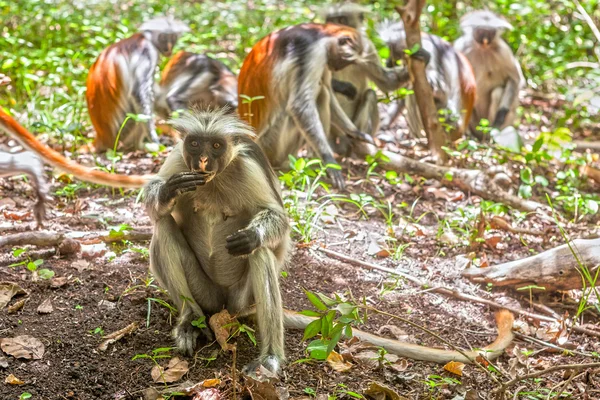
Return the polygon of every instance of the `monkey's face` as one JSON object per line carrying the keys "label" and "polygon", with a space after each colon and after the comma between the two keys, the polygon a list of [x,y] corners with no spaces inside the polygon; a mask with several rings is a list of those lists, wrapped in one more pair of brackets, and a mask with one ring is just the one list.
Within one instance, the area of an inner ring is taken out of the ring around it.
{"label": "monkey's face", "polygon": [[494,40],[497,34],[497,30],[495,28],[483,27],[478,27],[473,30],[473,36],[475,41],[482,46],[486,47],[491,44]]}
{"label": "monkey's face", "polygon": [[168,57],[172,54],[172,51],[178,39],[179,34],[173,33],[159,33],[156,41],[155,45],[161,54]]}
{"label": "monkey's face", "polygon": [[340,70],[355,62],[357,55],[362,52],[362,44],[355,38],[346,35],[342,35],[336,39],[336,43],[332,44],[329,48],[328,61],[328,65],[331,70],[336,71]]}
{"label": "monkey's face", "polygon": [[183,147],[184,149],[183,154],[186,165],[192,172],[199,172],[207,175],[206,181],[208,182],[225,169],[227,165],[228,143],[223,137],[213,137],[209,135],[205,135],[190,133],[185,137]]}

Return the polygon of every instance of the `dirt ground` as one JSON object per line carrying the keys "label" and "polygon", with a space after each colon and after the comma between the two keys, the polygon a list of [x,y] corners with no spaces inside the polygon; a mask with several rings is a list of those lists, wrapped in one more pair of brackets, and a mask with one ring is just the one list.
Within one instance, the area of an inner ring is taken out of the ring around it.
{"label": "dirt ground", "polygon": [[[151,370],[155,364],[149,358],[133,360],[134,356],[174,345],[170,335],[174,319],[167,308],[152,299],[169,300],[151,281],[148,274],[147,241],[126,245],[88,245],[77,254],[66,257],[56,255],[51,248],[29,249],[26,254],[33,259],[44,259],[42,266],[56,272],[53,279],[32,281],[32,273],[22,266],[8,267],[24,256],[15,258],[7,248],[0,257],[0,281],[14,281],[29,293],[24,307],[13,314],[0,310],[0,339],[29,334],[43,342],[46,351],[40,360],[24,360],[0,353],[0,399],[17,399],[26,391],[35,399],[139,399],[150,386],[162,391],[166,386],[152,383]],[[380,213],[371,209],[367,220],[351,206],[340,206],[334,219],[322,219],[313,245],[297,247],[281,283],[285,307],[297,311],[311,308],[302,288],[327,294],[349,294],[378,309],[407,318],[431,330],[453,344],[467,349],[483,347],[495,339],[494,311],[487,306],[456,300],[423,289],[409,283],[332,258],[315,249],[320,245],[357,259],[405,272],[433,284],[441,283],[463,292],[526,308],[529,293],[489,290],[460,277],[464,264],[460,256],[470,252],[465,246],[444,243],[437,238],[438,216],[480,200],[467,195],[450,205],[422,189],[434,183],[418,181],[404,188],[385,188],[385,195],[396,204],[417,202],[412,215],[428,214],[419,221],[420,234],[402,233],[397,239],[410,244],[399,259],[369,255],[387,229]],[[291,398],[309,397],[352,398],[352,391],[362,395],[372,382],[384,384],[406,399],[488,399],[496,386],[488,375],[472,365],[464,367],[463,376],[452,375],[440,365],[401,359],[381,365],[354,359],[348,372],[337,372],[324,362],[296,362],[307,358],[301,332],[288,331],[285,338],[288,363],[277,386]],[[150,221],[133,193],[122,196],[105,188],[83,189],[70,198],[56,196],[50,207],[47,229],[54,231],[96,231],[126,223],[135,229],[150,229]],[[554,365],[599,361],[588,355],[600,352],[599,338],[571,333],[563,345],[580,353],[567,355],[549,347],[518,338],[495,363],[499,379],[506,381],[513,375],[539,371]],[[220,351],[218,344],[207,344],[194,358],[179,356],[189,362],[189,371],[182,380],[196,383],[209,378],[222,379],[215,398],[232,398],[232,365],[242,366],[257,355],[257,349],[245,335],[237,337],[237,356]],[[29,185],[20,178],[0,181],[0,236],[32,229],[35,225],[31,211],[35,199]],[[556,233],[544,238],[503,232],[501,246],[485,252],[490,265],[520,258],[557,246],[562,241]],[[361,329],[420,344],[444,348],[443,344],[423,331],[374,314]],[[519,399],[542,399],[548,394],[547,390],[569,378],[561,371],[519,384]],[[561,398],[600,398],[600,382],[594,371],[578,371],[587,374],[569,382]],[[562,313],[574,314],[577,293],[549,294],[538,300]],[[122,171],[151,172],[158,168],[160,160],[136,154],[117,164]],[[376,194],[373,186],[364,182],[365,168],[357,163],[344,163],[351,173],[350,191]],[[140,327],[100,352],[101,337],[135,322]],[[549,340],[539,332],[552,330],[552,326],[516,316],[520,327],[539,339]],[[529,215],[520,226],[545,226],[549,223]],[[592,310],[585,316],[587,323],[599,327],[599,312]],[[54,310],[48,314],[37,313],[38,306],[49,298]],[[11,373],[25,384],[12,386],[3,380]],[[244,382],[238,375],[238,397]],[[574,238],[584,228],[574,226]],[[64,183],[53,183],[54,190],[64,187]],[[169,359],[158,359],[163,366]]]}

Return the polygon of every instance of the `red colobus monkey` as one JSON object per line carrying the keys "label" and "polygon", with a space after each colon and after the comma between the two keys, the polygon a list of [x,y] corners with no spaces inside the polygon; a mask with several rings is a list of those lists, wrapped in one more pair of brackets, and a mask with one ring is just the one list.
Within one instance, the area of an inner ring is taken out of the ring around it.
{"label": "red colobus monkey", "polygon": [[238,102],[237,95],[238,85],[236,76],[225,64],[208,56],[184,51],[180,51],[171,58],[162,73],[160,83],[155,90],[156,94],[156,109],[158,114],[165,118],[172,112],[176,110],[194,108],[218,108],[227,107],[233,111],[237,108]]}
{"label": "red colobus monkey", "polygon": [[502,129],[513,124],[516,116],[516,109],[519,104],[518,90],[523,87],[525,82],[521,68],[510,47],[501,37],[502,31],[513,28],[508,22],[489,11],[474,11],[465,15],[461,20],[462,36],[454,43],[454,47],[465,55],[472,65],[474,70],[478,95],[475,105],[472,131],[482,118],[488,119],[494,128]]}
{"label": "red colobus monkey", "polygon": [[[423,33],[421,37],[422,48],[430,54],[429,62],[426,67],[426,76],[433,90],[434,100],[438,110],[447,110],[446,122],[450,139],[455,140],[463,136],[468,128],[476,97],[476,83],[471,65],[464,55],[457,51],[447,42],[435,35]],[[406,58],[406,34],[402,21],[396,22],[385,21],[378,28],[379,34],[390,48],[390,57],[387,65],[394,65],[396,61]],[[422,121],[414,94],[406,97],[407,121],[412,136],[424,137]],[[391,111],[385,123],[390,124],[403,110],[399,101],[391,107]]]}
{"label": "red colobus monkey", "polygon": [[[358,31],[349,27],[333,24],[303,24],[276,31],[259,41],[245,59],[240,72],[238,93],[249,97],[264,96],[263,99],[244,104],[240,96],[239,115],[256,129],[259,143],[274,167],[281,167],[288,159],[288,154],[295,154],[306,141],[325,164],[336,163],[329,141],[332,137],[330,126],[334,126],[347,137],[372,142],[372,138],[357,128],[341,107],[332,89],[332,72],[339,71],[353,64],[360,64],[369,69],[371,64],[364,56],[365,45],[363,37]],[[329,169],[329,174],[336,188],[344,188],[344,181],[340,170]]]}
{"label": "red colobus monkey", "polygon": [[89,113],[96,132],[94,146],[97,151],[104,151],[114,146],[115,141],[128,113],[148,115],[148,119],[145,123],[128,120],[121,132],[119,141],[126,150],[143,148],[143,142],[146,138],[158,143],[152,113],[154,98],[153,89],[154,75],[160,54],[170,55],[175,44],[181,33],[190,30],[184,23],[168,18],[158,18],[145,22],[140,28],[140,32],[109,47],[102,52],[90,70],[87,81],[87,90],[86,95]]}
{"label": "red colobus monkey", "polygon": [[355,63],[341,70],[333,72],[334,79],[352,84],[357,89],[357,96],[353,98],[338,94],[335,94],[340,104],[346,113],[352,120],[359,130],[366,132],[373,136],[378,132],[380,121],[377,100],[377,96],[374,90],[369,87],[369,81],[373,81],[379,89],[385,92],[395,90],[407,82],[408,78],[404,70],[396,69],[387,69],[383,67],[377,50],[372,42],[368,39],[363,25],[364,15],[370,11],[361,5],[350,3],[341,3],[328,6],[323,9],[322,13],[326,22],[349,26],[360,32],[363,45],[363,51],[364,63]]}

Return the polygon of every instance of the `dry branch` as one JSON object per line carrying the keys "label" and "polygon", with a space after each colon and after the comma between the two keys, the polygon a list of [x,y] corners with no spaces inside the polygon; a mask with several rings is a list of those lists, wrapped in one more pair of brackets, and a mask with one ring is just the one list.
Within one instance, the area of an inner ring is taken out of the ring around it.
{"label": "dry branch", "polygon": [[[447,162],[447,155],[442,149],[446,140],[445,133],[438,119],[437,109],[434,102],[432,89],[427,79],[425,71],[426,66],[424,62],[418,59],[409,59],[408,66],[413,82],[413,89],[422,120],[423,126],[427,136],[429,148],[433,157],[439,165]],[[422,48],[421,39],[421,33],[419,23],[422,10],[425,4],[425,0],[407,0],[405,7],[397,7],[396,10],[400,15],[403,21],[405,30],[407,47],[412,50],[416,45],[420,49]]]}
{"label": "dry branch", "polygon": [[16,246],[33,245],[39,247],[47,247],[60,246],[68,242],[78,242],[81,244],[88,244],[104,242],[107,243],[112,243],[124,240],[135,241],[143,241],[150,240],[152,236],[152,231],[137,230],[124,232],[118,235],[110,235],[109,231],[97,232],[77,232],[61,233],[42,231],[34,231],[17,233],[5,236],[0,238],[0,247],[7,246]]}
{"label": "dry branch", "polygon": [[[415,174],[425,178],[438,180],[445,186],[459,189],[467,193],[471,193],[491,201],[498,202],[519,210],[529,212],[542,211],[549,214],[551,210],[548,206],[534,201],[523,199],[508,193],[502,189],[493,176],[484,171],[463,169],[450,167],[439,166],[422,162],[397,154],[386,151],[380,151],[387,160],[378,160],[379,164],[384,168],[393,170],[402,173]],[[370,144],[356,149],[359,156],[364,158],[368,155],[375,157],[380,150]]]}
{"label": "dry branch", "polygon": [[[477,283],[491,283],[495,286],[506,286],[521,287],[529,285],[543,286],[546,290],[562,290],[581,289],[584,283],[577,260],[573,255],[569,246],[565,244],[534,256],[486,268],[470,268],[465,270],[462,275]],[[600,239],[578,239],[571,242],[572,246],[583,264],[587,266],[594,277],[600,263]],[[584,282],[589,287],[590,282]]]}

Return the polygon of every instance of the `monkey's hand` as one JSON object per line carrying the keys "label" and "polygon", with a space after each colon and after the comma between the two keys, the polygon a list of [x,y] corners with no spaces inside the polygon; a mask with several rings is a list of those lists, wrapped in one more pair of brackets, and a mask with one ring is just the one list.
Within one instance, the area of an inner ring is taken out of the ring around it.
{"label": "monkey's hand", "polygon": [[206,175],[196,172],[184,172],[172,175],[160,189],[159,196],[159,202],[162,204],[168,204],[183,193],[191,192],[195,191],[197,187],[206,184]]}
{"label": "monkey's hand", "polygon": [[358,131],[352,131],[348,132],[348,136],[353,139],[357,140],[371,144],[375,144],[373,137],[363,132],[356,130]]}
{"label": "monkey's hand", "polygon": [[231,255],[236,256],[248,255],[261,246],[261,239],[257,229],[243,229],[231,235],[226,238],[226,248]]}
{"label": "monkey's hand", "polygon": [[427,51],[421,47],[415,52],[410,55],[410,58],[424,62],[426,66],[428,64],[431,58],[431,54]]}
{"label": "monkey's hand", "polygon": [[495,118],[493,122],[492,127],[497,128],[499,129],[504,123],[509,112],[509,109],[505,107],[501,107],[497,112]]}

